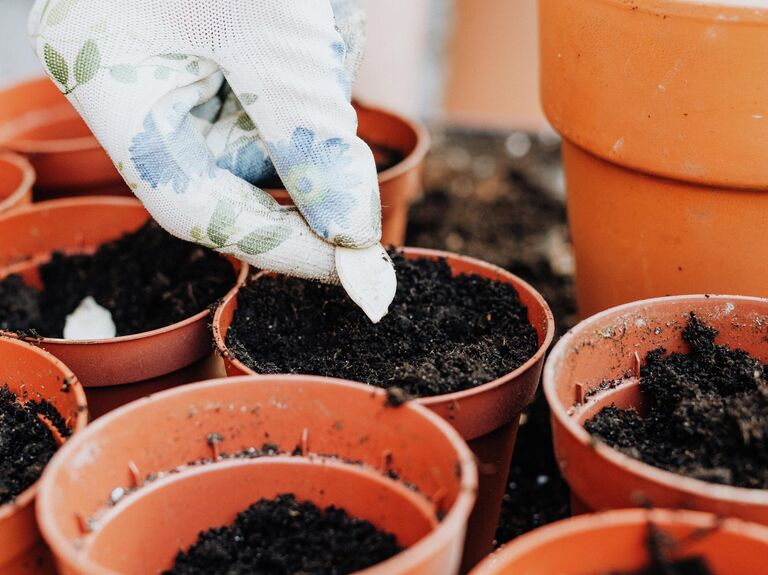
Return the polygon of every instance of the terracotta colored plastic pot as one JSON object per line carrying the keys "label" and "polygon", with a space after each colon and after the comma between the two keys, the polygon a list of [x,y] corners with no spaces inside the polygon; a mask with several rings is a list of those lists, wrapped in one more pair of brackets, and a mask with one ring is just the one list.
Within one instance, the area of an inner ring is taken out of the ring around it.
{"label": "terracotta colored plastic pot", "polygon": [[[382,244],[387,245],[401,245],[405,239],[408,211],[410,204],[420,191],[424,159],[430,145],[429,133],[423,124],[390,111],[356,102],[355,106],[358,116],[358,135],[369,143],[396,150],[404,154],[404,159],[394,166],[379,173],[378,177],[382,208]],[[292,199],[285,190],[272,189],[267,191],[282,205],[293,205]]]}
{"label": "terracotta colored plastic pot", "polygon": [[78,195],[93,189],[108,190],[127,195],[131,193],[110,159],[75,109],[52,81],[45,77],[18,84],[0,92],[0,147],[20,153],[29,159],[37,173],[36,200],[65,195]]}
{"label": "terracotta colored plastic pot", "polygon": [[[482,261],[445,252],[415,248],[402,248],[408,258],[445,258],[455,275],[468,273],[512,284],[520,295],[521,302],[527,306],[530,320],[538,335],[539,348],[534,356],[516,370],[496,380],[469,390],[420,399],[416,402],[429,408],[451,423],[468,443],[479,461],[480,478],[477,502],[469,524],[464,562],[464,567],[471,567],[491,550],[498,520],[521,413],[533,398],[541,373],[544,356],[554,337],[554,323],[551,311],[542,297],[530,285],[507,271]],[[213,326],[215,342],[223,358],[228,375],[254,374],[226,348],[226,336],[237,306],[237,290],[223,299],[214,316]]]}
{"label": "terracotta colored plastic pot", "polygon": [[[85,427],[88,419],[85,396],[82,388],[70,370],[53,356],[31,345],[15,339],[0,337],[0,386],[5,385],[23,401],[44,399],[50,402],[59,412],[73,431],[79,431]],[[0,572],[4,575],[39,574],[50,573],[50,563],[46,546],[42,544],[35,517],[33,504],[38,490],[39,480],[17,496],[13,502],[0,506]]]}
{"label": "terracotta colored plastic pot", "polygon": [[565,139],[563,148],[571,230],[575,250],[577,299],[582,317],[625,302],[651,297],[691,293],[735,293],[768,297],[768,247],[761,233],[768,207],[768,128],[768,76],[764,73],[768,47],[768,10],[720,6],[672,0],[549,0],[539,3],[541,28],[542,98],[547,117]]}
{"label": "terracotta colored plastic pot", "polygon": [[[551,410],[555,451],[562,471],[572,490],[575,510],[598,510],[650,505],[655,507],[695,509],[768,524],[768,490],[747,489],[715,484],[679,475],[657,468],[625,455],[603,443],[595,441],[583,427],[583,422],[611,403],[624,407],[634,406],[642,411],[643,403],[636,376],[639,364],[651,350],[662,347],[671,352],[688,350],[680,335],[691,310],[706,323],[720,331],[717,342],[747,351],[764,362],[768,362],[768,346],[765,326],[768,321],[768,300],[734,296],[679,296],[636,302],[605,311],[580,323],[560,340],[549,355],[544,371],[543,386]],[[615,388],[590,395],[590,391],[605,381],[625,380]]]}
{"label": "terracotta colored plastic pot", "polygon": [[[471,453],[452,427],[420,405],[388,406],[385,392],[351,382],[307,376],[253,376],[215,380],[172,389],[126,405],[98,420],[54,458],[42,482],[37,512],[41,527],[64,575],[156,573],[170,567],[178,550],[192,545],[201,530],[233,522],[235,515],[259,499],[289,492],[322,506],[335,504],[383,529],[393,531],[408,549],[387,561],[364,571],[365,575],[448,575],[457,573],[467,519],[475,497],[477,476]],[[260,449],[265,442],[276,445],[283,454],[250,459],[225,456],[252,448]],[[149,474],[161,475],[135,492],[120,496]],[[202,466],[186,464],[214,457]],[[211,433],[220,438],[212,450]]]}
{"label": "terracotta colored plastic pot", "polygon": [[32,189],[35,179],[35,173],[28,161],[23,157],[10,152],[0,152],[0,213],[5,212],[20,206],[30,204],[32,197]]}
{"label": "terracotta colored plastic pot", "polygon": [[[53,338],[26,338],[55,355],[72,369],[86,388],[101,388],[94,394],[94,416],[101,415],[106,408],[115,406],[114,396],[123,403],[165,387],[199,380],[202,374],[197,369],[185,370],[208,357],[213,346],[209,326],[210,312],[206,309],[186,319],[166,327],[138,334],[103,340],[68,340]],[[49,259],[52,252],[57,250],[72,253],[86,252],[141,227],[149,216],[139,201],[133,198],[90,197],[53,200],[25,207],[0,217],[0,278],[16,272],[32,285],[39,284],[38,265]],[[242,281],[247,273],[246,268],[233,260],[232,264],[239,272]],[[143,382],[133,387],[114,387]]]}
{"label": "terracotta colored plastic pot", "polygon": [[608,512],[564,520],[536,530],[517,539],[492,555],[473,571],[471,575],[602,575],[606,573],[637,571],[650,565],[648,538],[650,526],[675,539],[678,547],[670,559],[677,560],[692,557],[703,558],[717,575],[761,575],[768,572],[768,529],[762,526],[733,519],[724,520],[714,515],[699,512],[631,509]]}

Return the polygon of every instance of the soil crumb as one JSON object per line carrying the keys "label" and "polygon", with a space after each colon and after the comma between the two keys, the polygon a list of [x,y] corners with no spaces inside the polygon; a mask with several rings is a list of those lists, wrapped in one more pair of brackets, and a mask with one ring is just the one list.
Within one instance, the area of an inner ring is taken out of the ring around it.
{"label": "soil crumb", "polygon": [[741,487],[763,489],[768,488],[768,369],[759,361],[743,351],[714,343],[718,332],[691,313],[681,335],[690,348],[690,352],[667,354],[663,348],[649,352],[641,369],[640,387],[648,401],[648,411],[644,414],[611,406],[605,408],[585,424],[587,430],[601,440],[628,455],[671,472],[710,482]]}
{"label": "soil crumb", "polygon": [[535,353],[538,347],[537,335],[513,286],[474,275],[453,276],[445,260],[408,260],[396,251],[391,251],[398,277],[397,293],[388,313],[379,324],[372,324],[358,307],[349,300],[342,288],[292,278],[268,276],[249,283],[240,291],[237,310],[227,336],[227,344],[237,358],[258,373],[299,373],[338,377],[388,388],[395,386],[414,397],[433,396],[467,389],[489,382],[519,367]]}
{"label": "soil crumb", "polygon": [[370,522],[348,516],[345,510],[332,506],[322,509],[309,502],[300,502],[291,494],[283,494],[272,500],[262,499],[238,515],[233,524],[202,532],[197,541],[188,551],[178,553],[172,570],[164,571],[165,575],[343,575],[359,571],[388,559],[402,550],[394,535],[377,530]]}

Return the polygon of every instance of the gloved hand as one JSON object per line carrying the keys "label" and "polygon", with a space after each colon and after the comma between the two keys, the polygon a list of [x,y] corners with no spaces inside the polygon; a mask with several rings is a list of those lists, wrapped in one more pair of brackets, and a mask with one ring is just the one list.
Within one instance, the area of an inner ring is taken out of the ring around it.
{"label": "gloved hand", "polygon": [[[376,265],[372,252],[380,256],[381,214],[376,169],[370,149],[356,134],[357,118],[350,103],[352,78],[362,51],[362,15],[351,0],[36,0],[28,25],[35,47],[48,72],[84,118],[135,193],[162,227],[177,237],[196,242],[268,270],[325,281],[338,281],[337,262],[351,269],[339,278],[355,300],[388,298],[379,288],[350,288],[349,283],[371,281],[371,273],[393,275],[379,264],[378,271],[361,273],[357,261]],[[273,175],[276,169],[297,207],[282,207],[253,183]]]}

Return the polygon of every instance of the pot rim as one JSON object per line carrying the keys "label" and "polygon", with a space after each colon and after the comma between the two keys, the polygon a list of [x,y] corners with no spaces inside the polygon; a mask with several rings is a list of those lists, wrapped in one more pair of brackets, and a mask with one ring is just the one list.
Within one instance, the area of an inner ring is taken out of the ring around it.
{"label": "pot rim", "polygon": [[544,366],[542,377],[542,387],[553,418],[585,449],[589,449],[612,465],[622,468],[646,481],[658,484],[675,491],[681,491],[690,495],[697,495],[730,503],[768,506],[768,490],[730,486],[705,481],[667,471],[626,455],[600,441],[594,442],[590,434],[568,411],[561,403],[557,394],[557,373],[560,363],[564,361],[576,341],[579,334],[593,332],[592,327],[606,318],[628,314],[638,309],[651,307],[666,302],[707,301],[718,302],[732,301],[768,303],[768,298],[747,296],[690,294],[647,299],[621,305],[600,312],[582,321],[562,336],[553,348]]}
{"label": "pot rim", "polygon": [[746,6],[715,4],[705,4],[698,0],[590,0],[596,2],[611,5],[618,8],[649,13],[657,15],[681,17],[686,19],[712,21],[719,24],[742,25],[753,23],[759,23],[768,24],[768,7]]}
{"label": "pot rim", "polygon": [[0,201],[0,213],[16,205],[30,190],[36,181],[36,174],[31,164],[25,157],[10,150],[0,150],[0,162],[11,164],[22,174],[22,178],[18,186],[10,194]]}
{"label": "pot rim", "polygon": [[[452,507],[435,529],[415,544],[387,560],[357,573],[361,575],[386,575],[407,567],[429,556],[432,549],[447,540],[462,522],[466,521],[474,505],[477,490],[478,476],[474,455],[456,430],[447,422],[426,407],[409,402],[400,407],[416,411],[447,437],[456,451],[461,474],[457,497]],[[176,387],[144,397],[117,408],[89,425],[86,430],[71,439],[73,445],[86,442],[90,437],[98,435],[113,419],[117,419],[124,414],[141,409],[146,403],[184,394],[198,389],[224,387],[228,384],[271,382],[297,384],[308,381],[360,390],[364,388],[366,393],[386,397],[385,390],[356,382],[329,377],[302,375],[246,375],[234,377],[224,377]],[[46,479],[40,493],[36,510],[37,521],[46,541],[54,552],[68,563],[76,566],[81,573],[92,575],[120,575],[112,571],[101,568],[98,564],[85,557],[79,555],[57,527],[56,521],[52,519],[51,506],[46,503],[55,486],[47,486],[53,479]],[[65,462],[60,449],[49,462],[47,478],[53,478],[55,470],[62,466]]]}
{"label": "pot rim", "polygon": [[[391,120],[402,123],[416,135],[416,143],[412,150],[399,162],[393,166],[378,173],[378,184],[384,184],[415,168],[423,161],[431,146],[431,137],[424,123],[417,119],[400,114],[389,108],[369,104],[356,99],[353,101],[359,108],[389,116]],[[264,191],[275,197],[289,198],[290,194],[283,188],[264,188]]]}
{"label": "pot rim", "polygon": [[[429,259],[437,259],[442,258],[448,261],[457,261],[488,270],[513,281],[516,287],[520,286],[531,294],[545,313],[546,319],[544,338],[534,354],[525,362],[512,371],[486,383],[464,390],[432,396],[415,398],[415,402],[427,407],[464,400],[470,397],[483,394],[491,390],[505,385],[533,367],[546,353],[554,338],[555,327],[553,313],[543,296],[527,282],[503,268],[479,259],[439,250],[403,246],[396,248],[406,254]],[[219,354],[226,358],[237,368],[253,375],[260,375],[251,370],[230,352],[220,328],[221,318],[224,308],[232,299],[237,297],[241,284],[240,284],[222,299],[213,315],[213,331],[214,341]],[[270,272],[259,272],[253,279],[272,273]],[[378,389],[383,389],[376,386],[369,386]]]}
{"label": "pot rim", "polygon": [[[210,309],[206,308],[183,320],[155,329],[134,334],[102,339],[71,339],[44,337],[24,336],[14,332],[0,330],[0,336],[22,340],[35,344],[54,344],[58,346],[115,345],[138,340],[146,339],[183,328],[189,325],[205,319],[210,313]],[[111,206],[115,207],[126,206],[134,207],[139,206],[143,208],[143,204],[136,197],[102,196],[75,196],[75,197],[50,200],[21,207],[12,211],[6,217],[14,217],[32,212],[42,211],[48,208],[68,207],[86,205]],[[222,299],[226,298],[248,278],[249,266],[244,262],[240,262],[240,269],[236,275],[236,280],[233,286]],[[6,213],[0,216],[0,226],[4,221]],[[147,219],[152,219],[150,214]]]}
{"label": "pot rim", "polygon": [[[67,442],[71,440],[77,432],[82,431],[88,425],[88,417],[87,402],[84,389],[75,375],[64,363],[50,353],[31,344],[17,338],[7,337],[0,333],[0,343],[15,346],[35,354],[45,359],[59,372],[62,377],[70,382],[69,393],[74,393],[78,408],[77,416],[72,426],[72,434]],[[40,477],[31,485],[17,496],[10,502],[0,506],[0,522],[4,521],[28,506],[33,502],[37,494],[43,476],[41,472]],[[53,458],[45,465],[45,469],[52,462]],[[60,451],[60,447],[54,456]]]}
{"label": "pot rim", "polygon": [[[93,134],[89,135],[67,138],[33,139],[17,138],[12,137],[7,141],[0,141],[0,147],[23,154],[50,154],[99,150],[101,146]],[[36,91],[40,85],[46,85],[53,82],[46,76],[38,76],[8,86],[0,92],[0,102],[8,92],[17,92]],[[71,106],[63,102],[59,105],[53,109],[68,111],[72,110]],[[55,122],[60,117],[52,117],[47,120],[41,120],[39,125],[44,126]],[[12,118],[0,123],[0,126],[12,126],[19,118]],[[23,113],[21,117],[28,113],[33,113],[37,108],[32,108],[27,112]],[[72,118],[80,118],[78,113],[68,116]]]}
{"label": "pot rim", "polygon": [[540,547],[577,533],[597,529],[631,525],[658,524],[663,529],[665,524],[684,524],[699,529],[711,528],[716,525],[718,531],[724,530],[742,537],[762,542],[768,547],[768,527],[735,518],[723,518],[711,513],[691,510],[647,509],[638,508],[613,510],[575,516],[541,527],[521,536],[487,557],[470,575],[501,575],[506,564],[530,553]]}

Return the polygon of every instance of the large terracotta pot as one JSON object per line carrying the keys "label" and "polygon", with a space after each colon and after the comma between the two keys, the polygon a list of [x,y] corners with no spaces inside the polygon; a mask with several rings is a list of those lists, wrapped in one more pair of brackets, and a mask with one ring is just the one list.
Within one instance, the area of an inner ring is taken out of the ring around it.
{"label": "large terracotta pot", "polygon": [[[636,374],[639,366],[638,357],[643,360],[649,351],[662,347],[671,352],[688,350],[681,334],[691,310],[705,323],[720,331],[716,342],[746,351],[764,363],[768,362],[768,346],[766,339],[768,316],[768,300],[733,296],[680,296],[636,302],[605,311],[582,322],[561,338],[550,354],[544,370],[543,387],[552,412],[554,447],[561,470],[571,488],[575,511],[600,510],[648,505],[664,508],[686,508],[712,512],[724,517],[736,517],[768,525],[768,491],[720,485],[678,475],[644,463],[593,439],[583,426],[584,422],[612,403],[624,408],[632,406],[642,409],[643,399],[636,376],[627,378],[627,374]],[[619,386],[594,394],[589,393],[604,381],[624,380]]]}
{"label": "large terracotta pot", "polygon": [[32,189],[35,179],[35,173],[28,161],[23,157],[10,152],[0,152],[0,213],[5,212],[20,206],[28,204],[32,201]]}
{"label": "large terracotta pot", "polygon": [[570,223],[575,252],[577,299],[582,316],[637,299],[688,293],[734,293],[768,297],[768,249],[762,233],[768,211],[768,75],[764,74],[768,51],[768,13],[767,9],[728,7],[670,0],[545,0],[540,3],[542,100],[547,118],[562,135]]}
{"label": "large terracotta pot", "polygon": [[[533,399],[541,373],[545,354],[554,337],[554,321],[550,309],[540,294],[523,280],[500,268],[482,261],[445,252],[415,248],[402,248],[405,256],[411,258],[445,258],[455,275],[466,273],[512,284],[520,295],[521,302],[528,308],[529,319],[537,332],[539,347],[534,356],[516,370],[484,385],[454,393],[418,399],[416,402],[429,408],[451,423],[468,443],[478,459],[480,471],[478,498],[469,524],[463,568],[471,567],[491,550],[500,512],[521,413]],[[237,306],[237,291],[232,291],[222,302],[215,312],[213,324],[215,342],[223,358],[228,375],[255,374],[252,370],[236,359],[226,346],[226,336]]]}
{"label": "large terracotta pot", "polygon": [[[88,417],[85,397],[82,387],[70,370],[53,356],[33,346],[15,339],[0,337],[0,385],[5,385],[23,401],[46,399],[57,409],[72,431],[80,431],[86,426]],[[34,502],[40,484],[39,480],[17,496],[13,502],[0,506],[0,572],[4,575],[40,575],[52,573],[52,567],[48,551],[40,536],[34,511]]]}
{"label": "large terracotta pot", "polygon": [[696,557],[703,558],[717,575],[761,575],[768,572],[768,529],[758,525],[704,513],[659,510],[649,511],[632,509],[607,512],[561,521],[536,530],[519,538],[492,555],[473,571],[472,575],[593,575],[632,572],[647,567],[650,562],[648,543],[649,530],[652,526],[677,541],[679,546],[672,559]]}
{"label": "large terracotta pot", "polygon": [[[422,123],[387,110],[355,102],[355,106],[358,116],[358,135],[367,142],[395,150],[401,153],[404,157],[399,163],[379,173],[378,177],[382,208],[382,244],[387,245],[400,245],[404,242],[407,222],[408,209],[420,190],[424,160],[430,144],[430,138],[427,130]],[[293,205],[292,200],[285,189],[268,189],[267,191],[283,205]]]}
{"label": "large terracotta pot", "polygon": [[[160,389],[219,375],[219,366],[211,359],[212,341],[209,326],[210,312],[206,309],[182,321],[148,332],[102,340],[68,340],[53,338],[27,338],[65,362],[76,374],[87,390],[92,413],[96,417],[121,404]],[[49,259],[52,252],[57,250],[71,253],[86,252],[105,242],[119,238],[123,234],[135,231],[145,223],[149,215],[138,200],[131,198],[103,197],[83,197],[49,201],[25,207],[0,217],[0,278],[16,272],[33,284],[39,283],[38,265]],[[245,279],[246,268],[232,259],[233,265]]]}
{"label": "large terracotta pot", "polygon": [[[38,515],[43,534],[57,558],[63,575],[142,575],[170,568],[177,551],[192,544],[201,530],[231,522],[237,513],[261,498],[289,492],[322,506],[335,504],[385,530],[393,531],[407,550],[361,573],[368,575],[456,575],[466,523],[475,495],[477,475],[470,451],[450,425],[419,405],[390,406],[383,391],[345,381],[303,376],[251,376],[210,381],[177,388],[128,404],[100,419],[55,457],[41,484]],[[282,455],[254,458],[220,457],[251,448],[261,448],[265,442],[277,445]],[[147,475],[171,470],[130,493]],[[114,504],[116,488],[129,493]],[[220,439],[213,451],[209,436],[215,433]],[[207,458],[203,465],[186,465]]]}
{"label": "large terracotta pot", "polygon": [[14,151],[27,157],[37,173],[36,190],[36,200],[56,197],[106,192],[130,196],[130,191],[108,156],[78,113],[54,83],[45,76],[0,91],[0,147]]}

